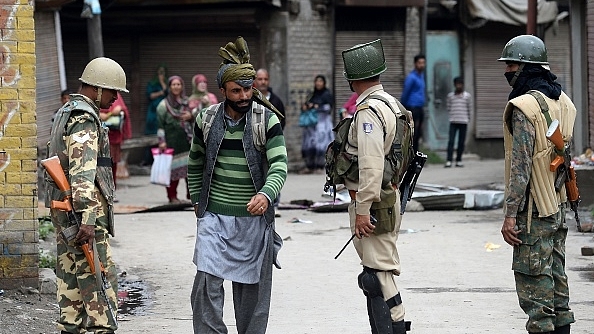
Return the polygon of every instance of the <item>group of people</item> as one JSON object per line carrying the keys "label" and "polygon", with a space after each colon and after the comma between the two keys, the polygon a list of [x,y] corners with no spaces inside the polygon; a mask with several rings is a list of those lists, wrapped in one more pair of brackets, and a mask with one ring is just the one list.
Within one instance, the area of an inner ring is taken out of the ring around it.
{"label": "group of people", "polygon": [[[221,48],[222,62],[217,74],[217,84],[224,99],[222,103],[200,100],[211,105],[195,112],[195,122],[183,93],[183,79],[171,76],[159,95],[165,98],[155,106],[165,132],[163,142],[167,146],[182,142],[186,150],[188,189],[196,214],[196,238],[193,260],[197,269],[190,298],[193,315],[194,333],[228,333],[223,318],[224,280],[231,281],[237,331],[242,334],[266,332],[270,307],[273,265],[280,268],[277,256],[283,242],[275,231],[273,201],[278,196],[287,176],[287,153],[281,124],[282,114],[254,84],[258,74],[250,63],[247,43],[241,37]],[[565,241],[568,229],[565,221],[566,189],[554,190],[555,174],[549,170],[549,163],[557,154],[545,136],[550,119],[557,119],[564,143],[571,141],[576,109],[550,71],[544,42],[534,36],[523,35],[512,39],[504,48],[500,61],[506,62],[505,75],[512,89],[503,116],[506,159],[504,221],[501,232],[505,241],[514,247],[513,267],[520,306],[529,316],[526,327],[529,333],[567,334],[575,319],[568,305],[569,294],[565,265]],[[101,125],[99,110],[111,108],[121,92],[127,92],[124,70],[110,58],[97,58],[89,62],[81,77],[82,88],[57,112],[48,153],[59,156],[62,167],[67,173],[72,191],[66,194],[48,180],[48,199],[60,201],[69,197],[81,224],[74,240],[59,239],[56,272],[58,280],[59,328],[63,333],[113,333],[117,328],[116,318],[108,308],[117,309],[117,279],[109,245],[109,234],[113,235],[113,189],[108,135]],[[385,179],[384,159],[397,135],[397,121],[405,112],[394,97],[384,91],[379,77],[387,68],[381,41],[377,40],[342,51],[344,75],[352,91],[356,93],[356,110],[348,126],[346,152],[356,158],[356,171],[344,179],[352,200],[348,209],[355,248],[363,268],[357,282],[366,298],[371,332],[379,334],[405,334],[411,327],[406,321],[403,300],[395,281],[401,270],[397,247],[401,218],[398,185]],[[109,282],[104,299],[99,292],[80,244],[91,245],[104,268]],[[315,92],[305,107],[328,112],[329,102],[323,77],[317,77]],[[52,220],[59,232],[72,226],[71,216],[58,209],[51,209]],[[176,127],[169,135],[166,125]],[[320,162],[313,160],[311,167],[316,168]],[[376,208],[377,202],[389,205]]]}
{"label": "group of people", "polygon": [[[174,152],[171,168],[170,186],[165,187],[169,203],[176,204],[182,202],[178,197],[177,192],[179,180],[184,179],[186,183],[186,200],[190,200],[190,192],[188,186],[188,153],[190,149],[195,119],[198,113],[202,110],[218,103],[216,95],[208,91],[208,82],[206,76],[202,74],[197,74],[192,77],[192,94],[187,97],[183,78],[177,75],[167,76],[167,66],[159,65],[155,76],[147,85],[146,94],[149,101],[145,130],[145,134],[157,134],[159,141],[158,146],[161,152],[171,147]],[[254,84],[277,109],[284,116],[284,105],[278,96],[274,94],[269,86],[269,75],[267,69],[259,69]],[[280,126],[284,127],[284,117]]]}

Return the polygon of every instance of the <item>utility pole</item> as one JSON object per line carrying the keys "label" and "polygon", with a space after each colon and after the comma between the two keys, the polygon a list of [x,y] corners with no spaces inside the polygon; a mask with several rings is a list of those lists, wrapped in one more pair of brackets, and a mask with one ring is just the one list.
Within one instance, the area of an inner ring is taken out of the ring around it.
{"label": "utility pole", "polygon": [[535,35],[536,37],[537,31],[537,0],[527,0],[528,2],[527,17],[526,34],[531,35]]}
{"label": "utility pole", "polygon": [[99,0],[85,0],[83,6],[81,17],[87,19],[87,37],[89,52],[89,59],[93,59],[104,56],[104,52],[102,36],[101,15],[101,10]]}
{"label": "utility pole", "polygon": [[93,14],[92,17],[87,19],[88,44],[89,50],[89,59],[93,59],[99,57],[103,57],[104,53],[102,36],[101,15],[99,14]]}

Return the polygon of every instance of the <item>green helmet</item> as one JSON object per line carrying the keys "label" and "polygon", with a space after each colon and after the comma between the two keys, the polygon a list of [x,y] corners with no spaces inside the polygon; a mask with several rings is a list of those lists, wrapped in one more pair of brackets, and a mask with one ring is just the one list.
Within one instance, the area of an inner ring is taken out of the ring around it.
{"label": "green helmet", "polygon": [[511,39],[504,47],[501,56],[497,61],[507,61],[523,63],[531,63],[535,64],[548,65],[547,52],[544,42],[538,37],[531,35],[521,35]]}
{"label": "green helmet", "polygon": [[379,39],[368,43],[357,45],[342,52],[342,54],[344,65],[344,75],[347,80],[361,80],[376,76],[382,73],[387,69],[384,56],[381,40]]}
{"label": "green helmet", "polygon": [[97,87],[116,90],[128,93],[126,86],[126,76],[124,71],[120,65],[112,59],[103,57],[99,57],[92,60],[87,64],[79,80],[84,83]]}

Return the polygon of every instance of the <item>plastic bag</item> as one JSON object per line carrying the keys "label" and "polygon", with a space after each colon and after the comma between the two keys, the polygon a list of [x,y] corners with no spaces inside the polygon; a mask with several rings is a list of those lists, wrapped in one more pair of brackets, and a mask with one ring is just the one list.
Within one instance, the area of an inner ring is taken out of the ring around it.
{"label": "plastic bag", "polygon": [[151,151],[153,155],[154,160],[151,168],[150,181],[151,183],[166,186],[166,187],[170,186],[171,172],[171,168],[174,150],[170,148],[165,149],[162,153],[159,148],[152,148]]}

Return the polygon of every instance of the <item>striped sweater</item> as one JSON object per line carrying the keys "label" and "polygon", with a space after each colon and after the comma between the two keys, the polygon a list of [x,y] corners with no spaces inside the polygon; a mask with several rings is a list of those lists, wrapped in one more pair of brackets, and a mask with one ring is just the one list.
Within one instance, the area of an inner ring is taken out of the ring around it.
{"label": "striped sweater", "polygon": [[450,92],[447,96],[447,108],[449,115],[449,120],[451,123],[468,124],[470,120],[470,116],[473,109],[473,105],[472,100],[470,93],[464,91],[458,95],[454,92]]}
{"label": "striped sweater", "polygon": [[[266,141],[266,155],[269,165],[266,181],[262,189],[255,189],[247,163],[242,141],[246,120],[245,116],[237,124],[231,125],[232,121],[226,116],[225,120],[227,125],[224,138],[218,153],[212,178],[207,210],[214,213],[232,216],[251,216],[246,207],[251,198],[257,193],[264,193],[272,202],[278,195],[287,177],[287,156],[285,142],[280,122],[277,116],[272,113],[267,122]],[[188,162],[188,182],[192,203],[198,203],[202,186],[202,181],[204,172],[206,147],[202,130],[202,118],[204,114],[204,109],[197,117]]]}

